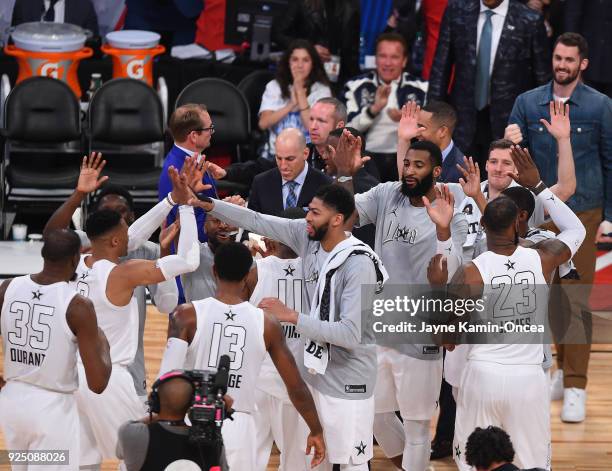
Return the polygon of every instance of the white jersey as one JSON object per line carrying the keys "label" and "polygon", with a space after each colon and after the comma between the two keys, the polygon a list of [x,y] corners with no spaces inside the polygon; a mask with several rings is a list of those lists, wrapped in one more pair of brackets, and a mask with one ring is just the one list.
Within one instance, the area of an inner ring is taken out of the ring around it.
{"label": "white jersey", "polygon": [[139,325],[137,300],[133,295],[128,304],[124,306],[116,306],[109,301],[106,294],[107,283],[110,272],[118,265],[107,260],[97,260],[90,269],[84,262],[89,255],[83,255],[77,268],[75,281],[70,283],[75,286],[77,292],[91,300],[95,308],[98,324],[107,337],[110,347],[111,363],[126,366],[133,362],[138,345],[138,331]]}
{"label": "white jersey", "polygon": [[[264,297],[275,297],[282,301],[286,306],[300,313],[305,312],[302,300],[303,286],[303,268],[301,258],[291,259],[281,259],[275,256],[270,256],[256,260],[258,280],[249,302],[256,307]],[[262,390],[279,398],[289,400],[288,394],[285,386],[269,355],[266,354],[261,370],[257,387]],[[303,348],[303,342],[293,323],[281,323],[287,345],[296,359]]]}
{"label": "white jersey", "polygon": [[[542,271],[541,261],[538,251],[518,246],[511,256],[497,254],[489,250],[473,260],[474,265],[478,268],[484,283],[484,294],[493,304],[493,322],[500,323],[506,319],[519,324],[525,319],[533,324],[533,319],[543,322],[548,311],[548,296],[543,296],[543,287],[547,287],[547,282]],[[472,345],[467,359],[513,365],[542,365],[544,355],[542,343],[515,343],[510,344],[492,343]],[[522,285],[519,300],[515,295],[520,291],[509,289],[512,285]],[[523,334],[528,336],[537,334]]]}
{"label": "white jersey", "polygon": [[227,392],[234,400],[233,409],[243,412],[253,412],[255,408],[255,396],[254,392],[259,380],[258,376],[266,354],[266,347],[264,339],[264,312],[246,302],[235,305],[227,305],[212,297],[192,302],[196,312],[197,323],[195,336],[188,349],[186,361],[186,369],[215,370],[222,355],[229,355],[230,359],[229,383]]}
{"label": "white jersey", "polygon": [[32,281],[29,275],[16,278],[11,281],[5,293],[4,302],[2,306],[0,328],[2,334],[4,358],[4,378],[8,381],[19,381],[57,392],[71,393],[78,388],[78,380],[76,364],[77,358],[77,347],[76,338],[67,323],[66,314],[68,306],[76,294],[71,286],[64,281],[47,285],[40,285]]}

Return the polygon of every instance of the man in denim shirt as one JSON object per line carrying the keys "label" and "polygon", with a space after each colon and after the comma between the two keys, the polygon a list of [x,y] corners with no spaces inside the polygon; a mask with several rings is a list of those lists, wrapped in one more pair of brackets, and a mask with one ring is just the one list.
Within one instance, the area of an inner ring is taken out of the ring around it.
{"label": "man in denim shirt", "polygon": [[569,103],[571,119],[571,138],[577,181],[576,191],[567,204],[578,216],[586,228],[587,236],[582,246],[573,259],[581,280],[561,280],[566,285],[580,283],[585,285],[579,296],[570,294],[572,315],[568,334],[561,341],[565,345],[558,345],[558,368],[551,385],[552,399],[564,399],[561,417],[564,422],[583,422],[585,415],[587,372],[590,350],[591,319],[587,303],[589,292],[587,285],[593,284],[596,255],[596,241],[612,241],[608,235],[612,230],[612,140],[612,100],[581,82],[581,75],[588,65],[588,46],[585,39],[577,33],[565,33],[557,39],[553,53],[553,67],[554,77],[552,82],[522,94],[516,99],[506,131],[506,137],[529,148],[542,176],[543,183],[550,185],[555,183],[557,176],[557,149],[553,138],[547,132],[540,120],[549,118],[549,102],[554,99]]}

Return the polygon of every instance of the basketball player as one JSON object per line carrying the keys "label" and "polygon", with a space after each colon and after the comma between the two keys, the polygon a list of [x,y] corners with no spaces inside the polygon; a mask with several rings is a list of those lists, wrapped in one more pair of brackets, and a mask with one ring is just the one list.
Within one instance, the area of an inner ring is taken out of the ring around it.
{"label": "basketball player", "polygon": [[[358,218],[357,225],[376,224],[375,247],[389,273],[391,284],[428,285],[427,264],[435,253],[445,254],[451,274],[461,263],[462,247],[466,239],[467,225],[464,214],[454,209],[452,196],[445,185],[437,189],[435,182],[442,169],[441,152],[438,146],[428,141],[420,141],[413,144],[404,156],[402,182],[389,182],[378,185],[369,191],[355,196]],[[378,374],[376,392],[376,419],[374,423],[374,433],[385,454],[399,468],[410,471],[424,471],[429,461],[430,451],[429,425],[436,406],[442,375],[442,358],[439,346],[403,344],[378,348]],[[359,166],[358,141],[346,133],[339,143],[335,158],[340,182],[347,187],[352,187],[352,177]],[[398,409],[402,415],[403,423],[394,414]]]}
{"label": "basketball player", "polygon": [[[136,259],[156,260],[170,254],[170,245],[178,229],[176,223],[162,231],[159,245],[147,240],[148,236],[144,233],[139,237],[132,237],[131,232],[138,228],[142,221],[137,222],[135,226],[133,201],[128,189],[107,183],[97,196],[94,210],[110,209],[120,213],[128,226],[128,236],[138,240],[138,244],[132,241],[127,254],[121,261]],[[105,163],[100,153],[94,153],[84,159],[75,191],[68,200],[57,209],[46,224],[43,235],[52,229],[69,227],[72,216],[88,195],[92,195],[108,178],[99,176]],[[138,346],[134,360],[127,368],[133,378],[135,388],[140,399],[145,405],[147,398],[143,340],[146,315],[146,295],[144,286],[139,286],[133,291],[138,305]],[[176,307],[178,300],[178,289],[173,279],[147,286],[153,301],[160,312],[169,313]],[[83,247],[89,249],[91,244],[84,231],[77,230]]]}
{"label": "basketball player", "polygon": [[255,469],[256,459],[255,432],[252,415],[255,411],[255,389],[258,383],[261,366],[268,351],[285,385],[291,400],[310,428],[306,449],[316,448],[313,465],[319,464],[325,456],[325,447],[321,428],[313,400],[297,369],[293,356],[286,346],[280,324],[272,317],[247,302],[244,298],[245,285],[253,260],[248,247],[235,242],[230,242],[222,245],[216,250],[213,269],[217,280],[216,296],[178,306],[170,319],[168,344],[160,370],[161,374],[174,368],[197,369],[207,369],[216,368],[220,355],[229,354],[231,358],[228,389],[227,394],[234,398],[234,422],[226,421],[222,430],[227,460],[230,469],[249,471]]}
{"label": "basketball player", "polygon": [[[85,388],[89,388],[93,395],[101,394],[107,386],[111,373],[111,364],[108,340],[97,324],[96,313],[91,301],[76,293],[67,282],[73,277],[79,260],[80,244],[78,236],[71,230],[52,230],[45,237],[42,253],[44,264],[41,272],[4,281],[0,287],[0,329],[3,341],[5,385],[0,392],[0,422],[4,435],[6,448],[13,450],[43,451],[68,450],[64,465],[47,464],[46,468],[54,470],[79,470],[79,420],[74,393],[79,386],[77,371],[77,351],[83,363]],[[15,465],[14,470],[32,468]]]}
{"label": "basketball player", "polygon": [[[108,389],[101,396],[93,396],[81,386],[77,394],[77,403],[81,420],[81,466],[98,466],[103,459],[115,459],[117,432],[122,423],[140,417],[143,409],[126,366],[133,362],[137,347],[138,325],[137,299],[132,295],[137,287],[169,281],[174,277],[197,268],[197,230],[192,208],[184,205],[192,193],[187,185],[186,170],[179,174],[173,167],[169,171],[174,186],[172,193],[131,226],[136,228],[129,232],[126,222],[119,213],[108,209],[96,211],[89,216],[86,223],[86,232],[91,244],[91,255],[83,255],[77,269],[78,278],[74,283],[76,290],[90,298],[94,304],[100,326],[109,339],[113,369]],[[120,263],[120,258],[126,255],[129,245],[137,241],[142,244],[155,229],[159,227],[176,203],[183,205],[179,209],[182,221],[177,253],[153,261],[135,259]],[[189,168],[190,159],[183,168]]]}
{"label": "basketball player", "polygon": [[[320,187],[311,202],[305,221],[285,219],[262,214],[221,201],[195,203],[218,218],[278,241],[286,245],[302,258],[305,280],[303,295],[304,311],[311,314],[300,313],[283,305],[277,298],[265,298],[259,306],[280,320],[296,326],[296,332],[306,339],[297,362],[303,378],[310,386],[323,426],[328,458],[320,467],[324,470],[331,470],[332,464],[339,464],[341,470],[360,471],[367,470],[367,462],[373,455],[372,429],[374,414],[373,394],[376,377],[376,357],[375,340],[369,311],[361,312],[361,305],[371,305],[375,284],[382,285],[386,279],[386,273],[376,254],[363,243],[345,232],[345,227],[354,212],[354,199],[350,193],[337,185]],[[330,303],[321,303],[324,290],[330,295]],[[334,278],[334,292],[331,298],[331,277]],[[362,292],[362,283],[372,288]],[[362,327],[362,313],[365,321]]]}
{"label": "basketball player", "polygon": [[[284,384],[270,357],[267,354],[260,371],[256,392],[256,411],[253,415],[256,433],[257,461],[256,471],[266,471],[273,442],[275,442],[280,451],[280,470],[306,471],[306,464],[303,443],[308,433],[308,429],[291,402]],[[256,260],[256,266],[252,268],[247,279],[247,285],[251,293],[249,301],[256,306],[266,297],[275,297],[282,301],[284,305],[298,312],[304,312],[302,298],[304,279],[302,261],[289,247],[276,241],[264,238],[266,250],[262,258]],[[286,343],[295,358],[299,358],[299,351],[303,346],[302,340],[294,325],[282,323]],[[291,219],[303,219],[306,213],[300,208],[288,208],[280,214],[280,217]]]}
{"label": "basketball player", "polygon": [[[468,436],[478,426],[496,425],[506,430],[514,440],[518,465],[522,468],[550,468],[550,418],[548,385],[542,368],[543,348],[541,343],[515,344],[471,344],[466,369],[463,374],[459,391],[454,446],[455,461],[461,470],[471,469],[465,462],[465,447]],[[486,205],[482,221],[487,235],[487,245],[489,250],[462,267],[454,276],[451,285],[481,287],[490,294],[494,284],[504,283],[508,285],[523,284],[534,291],[538,285],[543,286],[550,283],[558,266],[569,261],[584,239],[585,228],[573,212],[541,182],[537,169],[526,153],[514,159],[519,173],[512,174],[518,183],[533,191],[561,232],[556,238],[541,242],[536,250],[518,245],[518,207],[509,197],[499,197]],[[533,302],[532,310],[548,310],[548,299],[531,295],[526,302]],[[537,307],[536,300],[542,305]]]}

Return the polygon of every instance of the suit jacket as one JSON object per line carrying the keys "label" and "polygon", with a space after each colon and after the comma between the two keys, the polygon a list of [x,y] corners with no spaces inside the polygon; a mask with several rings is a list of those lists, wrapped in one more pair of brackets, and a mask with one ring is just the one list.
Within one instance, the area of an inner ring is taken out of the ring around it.
{"label": "suit jacket", "polygon": [[589,49],[589,65],[585,73],[585,77],[590,80],[606,83],[612,83],[612,64],[610,60],[610,52],[612,48],[612,5],[612,0],[565,0],[564,31],[578,32],[584,36],[588,43]]}
{"label": "suit jacket", "polygon": [[[248,208],[258,212],[278,216],[284,209],[284,203],[282,193],[282,178],[278,168],[273,168],[256,176],[252,183],[248,204]],[[332,179],[318,170],[308,166],[308,171],[303,185],[298,198],[297,207],[307,207],[318,189],[323,185],[330,184]]]}
{"label": "suit jacket", "polygon": [[[99,36],[99,32],[97,15],[91,0],[65,0],[65,14],[64,23],[73,24],[92,31],[94,36]],[[36,22],[40,21],[45,9],[43,0],[16,0],[13,11],[12,22],[13,26],[28,22]]]}
{"label": "suit jacket", "polygon": [[463,166],[463,159],[465,154],[454,144],[450,152],[444,160],[443,162],[441,175],[438,179],[439,182],[446,183],[457,183],[462,176],[459,171],[456,167],[456,163]]}
{"label": "suit jacket", "polygon": [[[515,99],[520,94],[547,82],[551,75],[550,49],[542,16],[516,0],[509,0],[509,6],[496,54],[490,82],[490,120],[494,139],[502,137]],[[432,99],[450,102],[457,109],[458,121],[453,138],[459,148],[468,149],[472,143],[476,129],[477,111],[475,107],[475,94],[477,50],[477,26],[480,9],[480,0],[450,0],[443,18],[435,57],[429,80],[428,100]],[[450,83],[454,67],[454,81]]]}

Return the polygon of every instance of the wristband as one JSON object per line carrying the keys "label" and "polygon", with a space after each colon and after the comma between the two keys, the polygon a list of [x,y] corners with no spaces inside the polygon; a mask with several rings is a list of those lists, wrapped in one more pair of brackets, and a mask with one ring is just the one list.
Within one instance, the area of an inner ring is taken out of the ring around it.
{"label": "wristband", "polygon": [[169,192],[166,197],[166,199],[171,206],[176,206],[177,204],[178,203],[174,202],[171,196],[171,192]]}
{"label": "wristband", "polygon": [[442,241],[438,240],[437,239],[436,254],[441,254],[445,256],[447,256],[451,253],[452,249],[452,237],[449,237],[446,241]]}
{"label": "wristband", "polygon": [[530,189],[536,196],[538,195],[547,188],[543,181],[540,181],[536,186],[531,189]]}

